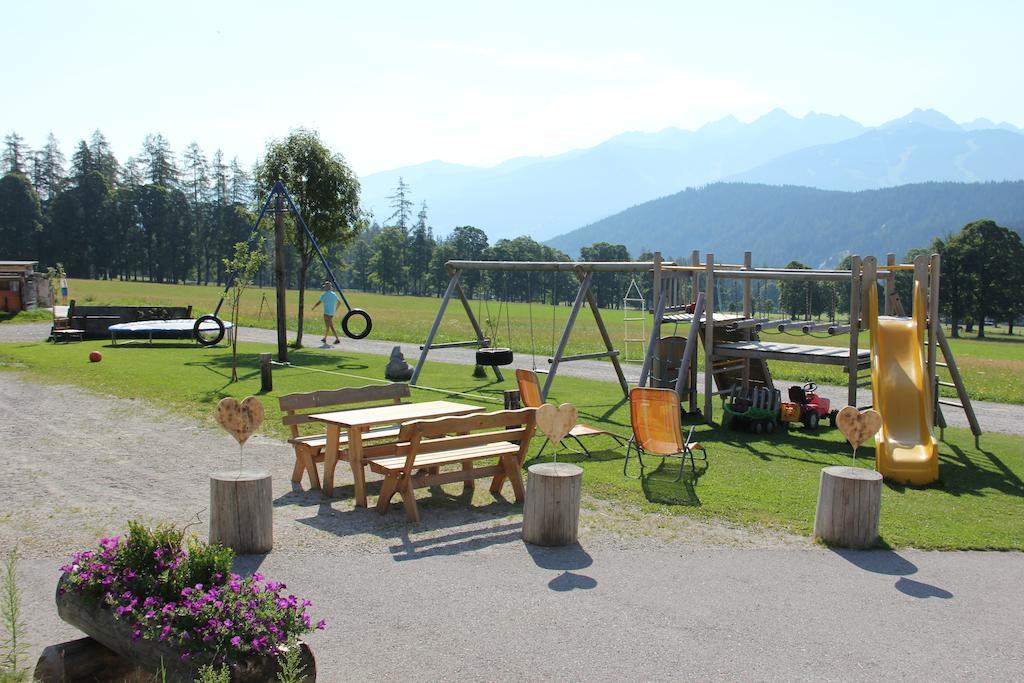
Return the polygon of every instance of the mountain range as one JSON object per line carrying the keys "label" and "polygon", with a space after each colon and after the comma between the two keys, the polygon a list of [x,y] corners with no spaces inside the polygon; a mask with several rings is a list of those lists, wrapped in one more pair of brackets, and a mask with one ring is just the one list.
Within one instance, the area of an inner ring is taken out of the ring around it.
{"label": "mountain range", "polygon": [[741,183],[717,183],[690,189],[641,204],[551,240],[547,243],[575,257],[581,247],[600,241],[625,244],[634,257],[646,250],[660,250],[665,257],[688,258],[692,248],[714,253],[720,262],[739,262],[743,251],[752,250],[756,265],[781,266],[794,259],[816,267],[836,265],[849,253],[882,257],[891,251],[902,258],[909,248],[928,247],[934,238],[954,233],[970,221],[986,218],[1020,231],[1024,226],[1024,181],[972,183],[934,182],[851,192],[802,187]]}
{"label": "mountain range", "polygon": [[959,124],[937,111],[917,109],[907,115],[871,129],[845,117],[811,113],[799,119],[778,108],[748,124],[729,116],[691,131],[671,127],[656,133],[624,132],[596,146],[549,157],[519,157],[486,169],[434,161],[362,177],[362,201],[383,222],[392,214],[390,199],[401,177],[409,185],[413,201],[425,200],[434,230],[442,236],[458,225],[473,225],[486,231],[491,240],[528,234],[539,240],[549,239],[650,200],[722,180],[772,185],[799,185],[829,190],[864,190],[931,181],[972,182],[1024,179],[1024,131],[1010,124],[981,119]]}

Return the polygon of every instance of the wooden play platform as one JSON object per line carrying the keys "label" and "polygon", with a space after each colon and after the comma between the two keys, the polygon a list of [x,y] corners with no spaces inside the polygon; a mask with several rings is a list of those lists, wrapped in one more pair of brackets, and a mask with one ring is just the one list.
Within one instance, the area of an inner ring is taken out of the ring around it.
{"label": "wooden play platform", "polygon": [[[774,360],[845,366],[850,366],[850,349],[840,347],[797,344],[751,340],[716,344],[715,355],[730,358],[742,358]],[[856,349],[858,370],[870,368],[870,349]]]}

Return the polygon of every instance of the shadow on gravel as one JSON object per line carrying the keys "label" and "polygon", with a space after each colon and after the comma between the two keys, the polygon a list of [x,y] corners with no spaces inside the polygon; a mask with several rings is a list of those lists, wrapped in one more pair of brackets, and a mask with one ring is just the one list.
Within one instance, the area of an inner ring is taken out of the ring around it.
{"label": "shadow on gravel", "polygon": [[537,566],[543,569],[563,572],[548,583],[549,589],[558,592],[566,592],[574,590],[588,590],[597,587],[597,581],[591,577],[577,573],[573,570],[585,569],[593,564],[593,558],[577,543],[562,547],[552,548],[523,543],[526,549]]}
{"label": "shadow on gravel", "polygon": [[921,599],[933,597],[948,599],[954,597],[951,592],[933,585],[906,578],[906,576],[917,573],[918,569],[916,565],[893,551],[889,550],[856,550],[831,548],[832,552],[860,569],[878,574],[900,577],[893,586],[898,591],[908,596]]}

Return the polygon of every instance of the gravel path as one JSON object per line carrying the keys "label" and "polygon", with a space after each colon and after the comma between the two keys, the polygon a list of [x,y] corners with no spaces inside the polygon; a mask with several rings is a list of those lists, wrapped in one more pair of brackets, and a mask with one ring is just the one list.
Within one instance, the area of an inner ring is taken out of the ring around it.
{"label": "gravel path", "polygon": [[[579,545],[554,551],[527,546],[519,540],[520,509],[480,491],[471,509],[453,496],[437,496],[421,509],[424,524],[408,526],[398,508],[385,517],[352,507],[350,479],[340,467],[342,496],[330,501],[291,486],[289,446],[257,436],[245,450],[249,464],[268,468],[274,476],[275,548],[269,555],[239,558],[240,570],[261,570],[315,601],[314,616],[328,619],[329,629],[312,637],[322,681],[365,680],[715,679],[862,680],[896,677],[919,680],[1018,678],[1024,664],[1021,601],[1024,555],[1019,553],[831,552],[798,538],[586,503]],[[21,420],[0,422],[0,453],[6,473],[0,512],[0,548],[20,547],[19,569],[33,661],[42,646],[78,635],[57,619],[52,601],[59,563],[71,550],[90,546],[97,535],[119,531],[130,517],[186,523],[198,514],[197,534],[206,534],[207,472],[237,463],[237,446],[224,433],[141,402],[95,395],[74,387],[36,384],[13,372],[0,372],[0,410]]]}
{"label": "gravel path", "polygon": [[[997,432],[1024,436],[1024,406],[975,400],[973,404],[983,432]],[[409,362],[414,365],[419,353],[418,345],[367,339],[357,341],[344,338],[339,345],[329,344],[314,348],[352,353],[367,353],[377,355],[388,355],[396,344],[400,346]],[[559,369],[559,375],[616,382],[614,371],[609,363],[583,360],[564,364]],[[0,325],[0,341],[38,341],[46,338],[49,332],[49,324],[32,324]],[[468,365],[474,362],[474,350],[455,348],[431,350],[425,375],[420,380],[429,385],[429,363],[442,362]],[[242,328],[240,338],[247,341],[276,345],[276,331],[256,328]],[[818,391],[837,405],[846,405],[847,388],[821,385]],[[946,408],[944,412],[949,425],[953,427],[969,428],[966,417],[961,411]],[[641,367],[637,364],[624,364],[624,372],[628,381],[636,383]],[[513,367],[532,368],[532,360],[527,354],[518,354]],[[858,406],[871,404],[870,389],[859,389],[858,394]],[[320,344],[315,335],[306,335],[304,339],[309,344]],[[698,373],[698,386],[703,387],[703,373]],[[545,358],[537,357],[540,362],[545,363]]]}

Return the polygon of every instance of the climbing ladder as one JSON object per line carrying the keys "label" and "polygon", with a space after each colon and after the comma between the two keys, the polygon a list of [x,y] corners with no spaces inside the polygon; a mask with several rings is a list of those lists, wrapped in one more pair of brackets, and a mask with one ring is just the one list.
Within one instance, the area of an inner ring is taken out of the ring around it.
{"label": "climbing ladder", "polygon": [[[953,407],[961,410],[965,413],[977,447],[980,436],[982,432],[950,346],[941,327],[938,325],[936,335],[939,349],[942,355],[942,362],[936,362],[936,366],[947,369],[952,381],[946,381],[939,378],[938,373],[934,378],[936,389],[934,393],[936,400],[935,413],[936,423],[943,431],[947,425],[942,410],[942,406]],[[955,388],[959,402],[949,399],[944,399],[939,396],[939,387]]]}
{"label": "climbing ladder", "polygon": [[[648,341],[646,326],[647,315],[646,300],[639,288],[638,282],[634,276],[623,298],[623,323],[624,327],[623,348],[623,362],[642,362],[642,358],[638,360],[630,353],[631,349],[638,346],[642,353]],[[639,326],[639,331],[635,330]]]}

